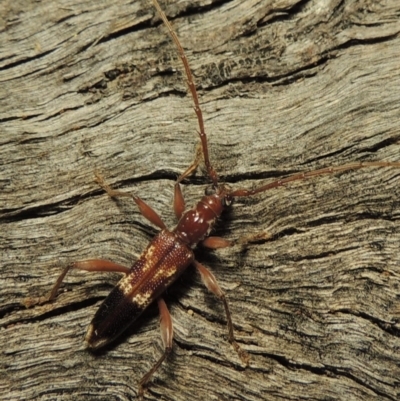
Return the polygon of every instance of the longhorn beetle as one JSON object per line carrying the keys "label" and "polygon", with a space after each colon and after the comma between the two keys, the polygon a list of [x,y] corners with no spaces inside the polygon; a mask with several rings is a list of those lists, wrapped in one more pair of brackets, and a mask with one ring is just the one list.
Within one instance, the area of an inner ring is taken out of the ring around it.
{"label": "longhorn beetle", "polygon": [[[248,365],[249,356],[239,345],[235,339],[233,325],[226,297],[213,274],[204,266],[194,259],[193,248],[200,243],[208,248],[215,249],[231,246],[232,242],[221,238],[209,235],[215,223],[225,208],[229,206],[235,198],[252,196],[297,180],[301,180],[321,175],[368,167],[400,167],[400,162],[362,162],[326,168],[292,175],[260,186],[254,189],[233,189],[219,182],[218,176],[210,160],[206,133],[196,88],[186,56],[177,36],[166,16],[156,0],[152,0],[176,47],[183,65],[186,76],[188,89],[193,101],[199,127],[200,149],[193,163],[177,179],[174,189],[174,211],[179,222],[174,229],[168,230],[161,218],[153,209],[137,196],[112,189],[104,180],[100,174],[96,173],[97,181],[110,197],[129,196],[136,203],[142,215],[161,230],[150,243],[135,263],[129,268],[107,260],[93,259],[75,262],[67,266],[59,277],[46,301],[54,300],[61,284],[70,269],[78,269],[92,272],[96,271],[117,272],[125,274],[98,309],[88,329],[85,339],[88,347],[92,349],[100,348],[112,341],[137,319],[153,301],[157,302],[160,315],[160,322],[164,352],[149,371],[139,381],[138,397],[143,400],[145,388],[154,374],[172,350],[173,330],[171,317],[162,296],[165,289],[171,285],[188,266],[194,265],[199,272],[206,287],[222,301],[226,315],[229,340],[243,362]],[[179,183],[195,171],[200,161],[202,156],[211,184],[200,201],[191,209],[185,212],[185,204]]]}

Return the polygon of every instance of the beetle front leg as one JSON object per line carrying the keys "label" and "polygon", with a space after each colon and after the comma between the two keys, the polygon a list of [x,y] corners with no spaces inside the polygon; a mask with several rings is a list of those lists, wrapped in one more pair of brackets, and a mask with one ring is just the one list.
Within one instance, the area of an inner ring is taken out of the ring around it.
{"label": "beetle front leg", "polygon": [[200,143],[196,148],[195,158],[191,165],[186,169],[186,171],[179,176],[175,184],[174,191],[174,200],[173,205],[175,214],[178,220],[181,218],[183,213],[185,209],[185,203],[181,188],[180,187],[180,182],[187,177],[193,174],[196,170],[200,162],[202,155],[202,148]]}
{"label": "beetle front leg", "polygon": [[172,350],[173,329],[171,316],[166,305],[164,300],[160,297],[157,302],[158,302],[158,306],[160,315],[160,325],[162,340],[164,347],[164,351],[162,355],[159,359],[150,370],[150,371],[143,376],[139,383],[138,398],[141,400],[143,400],[144,391],[147,384],[153,375]]}
{"label": "beetle front leg", "polygon": [[204,266],[195,260],[193,263],[199,272],[206,287],[220,299],[223,303],[227,319],[228,333],[228,339],[243,362],[248,365],[250,357],[239,345],[236,341],[234,335],[233,323],[232,322],[231,315],[226,298],[224,293],[218,284],[214,275]]}
{"label": "beetle front leg", "polygon": [[139,197],[125,192],[112,189],[106,182],[103,176],[97,171],[95,173],[96,178],[96,182],[105,190],[110,197],[131,197],[137,205],[141,214],[148,220],[153,224],[161,229],[165,229],[166,227],[164,223],[158,213],[148,205]]}

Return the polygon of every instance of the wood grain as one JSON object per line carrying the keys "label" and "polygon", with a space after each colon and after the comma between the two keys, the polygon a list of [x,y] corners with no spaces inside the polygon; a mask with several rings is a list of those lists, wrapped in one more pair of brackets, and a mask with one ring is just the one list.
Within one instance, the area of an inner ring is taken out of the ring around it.
{"label": "wood grain", "polygon": [[[14,400],[135,400],[138,381],[160,354],[161,343],[155,307],[118,342],[97,355],[84,349],[83,336],[97,307],[119,276],[71,272],[56,303],[25,309],[24,299],[47,294],[65,263],[86,258],[105,258],[130,266],[155,232],[129,200],[114,202],[94,183],[94,170],[99,169],[113,187],[136,193],[160,212],[169,227],[173,227],[172,195],[174,180],[193,160],[197,125],[174,48],[149,1],[48,1],[0,3],[0,239],[1,255],[0,286],[1,323],[0,398]],[[212,269],[228,297],[239,342],[251,355],[250,367],[245,368],[227,340],[223,307],[204,289],[198,276],[190,269],[165,296],[173,317],[175,338],[173,354],[153,379],[146,400],[396,400],[400,398],[400,187],[400,169],[372,168],[297,182],[250,199],[238,199],[215,232],[230,239],[265,233],[260,241],[215,252],[199,249],[197,258]],[[199,89],[212,158],[221,179],[236,188],[253,186],[291,173],[364,160],[400,161],[399,125],[400,79],[398,64],[400,22],[398,1],[345,1],[245,0],[225,1],[199,0],[162,2],[184,46]],[[209,181],[201,169],[183,186],[188,206],[197,201]]]}

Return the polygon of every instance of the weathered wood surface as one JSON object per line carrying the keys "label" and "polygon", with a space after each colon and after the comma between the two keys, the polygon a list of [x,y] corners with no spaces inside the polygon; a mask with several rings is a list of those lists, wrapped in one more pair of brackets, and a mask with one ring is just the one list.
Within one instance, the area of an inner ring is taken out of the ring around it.
{"label": "weathered wood surface", "polygon": [[[99,256],[130,266],[155,232],[129,200],[114,202],[92,180],[98,168],[112,185],[140,195],[159,211],[169,226],[173,227],[172,192],[175,177],[187,167],[194,155],[197,125],[181,73],[176,52],[148,1],[71,1],[1,2],[0,16],[0,94],[1,322],[0,399],[16,400],[135,400],[138,382],[161,352],[156,309],[152,308],[123,339],[97,356],[84,349],[83,335],[97,307],[119,277],[73,271],[67,278],[62,293],[54,303],[26,310],[23,300],[47,294],[66,262]],[[257,233],[270,233],[271,239],[216,252],[198,251],[198,259],[211,267],[226,291],[240,344],[251,354],[250,366],[245,368],[227,341],[223,307],[205,290],[195,272],[189,270],[166,295],[175,328],[174,353],[156,375],[145,398],[151,400],[395,400],[400,398],[400,169],[373,168],[307,180],[245,200],[237,201],[216,232],[230,239]],[[294,172],[364,160],[400,160],[399,104],[400,2],[260,0],[219,1],[201,0],[163,3],[186,50],[199,88],[212,157],[221,179],[237,187],[246,187]],[[208,182],[202,170],[183,186],[188,205],[198,200]]]}

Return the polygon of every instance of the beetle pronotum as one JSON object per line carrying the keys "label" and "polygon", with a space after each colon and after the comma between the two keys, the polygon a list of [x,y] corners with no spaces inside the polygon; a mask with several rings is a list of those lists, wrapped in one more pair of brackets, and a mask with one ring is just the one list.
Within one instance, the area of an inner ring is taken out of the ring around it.
{"label": "beetle pronotum", "polygon": [[[126,274],[100,308],[89,328],[86,338],[89,347],[96,348],[103,346],[120,334],[153,300],[157,300],[160,311],[163,340],[165,347],[164,353],[149,372],[140,380],[139,395],[143,397],[143,391],[152,376],[172,349],[172,323],[165,302],[160,298],[162,291],[176,279],[180,272],[191,264],[195,265],[209,289],[222,300],[226,311],[229,331],[229,339],[243,361],[247,363],[248,357],[235,340],[228,305],[223,294],[214,277],[204,266],[194,260],[190,248],[201,241],[204,245],[214,249],[230,246],[231,242],[215,237],[207,237],[215,220],[221,214],[223,206],[229,205],[233,198],[251,196],[290,182],[320,175],[367,167],[400,167],[400,163],[392,162],[366,162],[326,168],[305,173],[300,173],[261,186],[253,190],[241,189],[231,189],[221,184],[208,155],[208,146],[203,124],[201,111],[197,98],[197,94],[191,73],[178,39],[156,0],[153,1],[177,46],[184,64],[190,92],[194,100],[196,114],[199,122],[202,151],[208,175],[212,184],[202,201],[198,203],[193,212],[184,212],[184,203],[179,183],[193,172],[198,165],[198,159],[179,177],[175,186],[175,196],[174,207],[176,216],[181,220],[176,229],[171,232],[165,230],[165,225],[156,213],[137,196],[113,190],[105,183],[101,176],[97,177],[99,182],[110,196],[132,196],[144,216],[163,231],[152,241],[139,260],[131,269],[105,260],[87,260],[73,263],[67,267],[59,278],[49,297],[50,300],[55,298],[59,287],[66,273],[72,268],[90,271],[118,271]],[[109,310],[119,310],[125,312],[120,322],[109,315]],[[143,280],[135,281],[140,275],[144,276]],[[159,251],[161,256],[153,258]],[[162,250],[163,246],[168,251]],[[198,224],[200,219],[202,224]]]}

